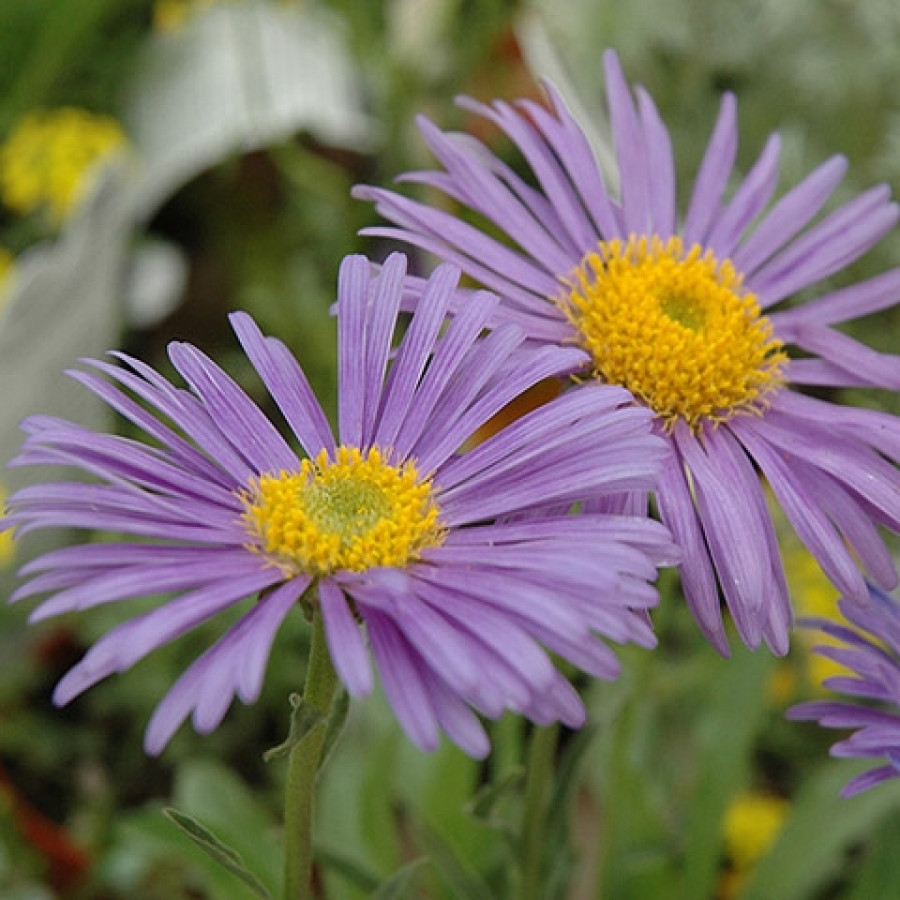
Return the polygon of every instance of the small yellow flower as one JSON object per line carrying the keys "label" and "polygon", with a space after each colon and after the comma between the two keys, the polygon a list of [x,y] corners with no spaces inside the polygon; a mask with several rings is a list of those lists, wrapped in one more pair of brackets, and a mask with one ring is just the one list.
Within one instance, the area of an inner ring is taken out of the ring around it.
{"label": "small yellow flower", "polygon": [[726,813],[724,824],[724,837],[727,856],[737,870],[746,870],[758,861],[771,847],[780,830],[789,809],[789,803],[784,799],[767,793],[747,791],[737,796]]}
{"label": "small yellow flower", "polygon": [[98,164],[106,160],[124,146],[125,138],[120,126],[113,118],[72,107],[63,107],[55,110],[33,111],[25,115],[14,127],[0,150],[0,196],[11,210],[24,215],[43,209],[56,225],[67,218],[87,192]]}

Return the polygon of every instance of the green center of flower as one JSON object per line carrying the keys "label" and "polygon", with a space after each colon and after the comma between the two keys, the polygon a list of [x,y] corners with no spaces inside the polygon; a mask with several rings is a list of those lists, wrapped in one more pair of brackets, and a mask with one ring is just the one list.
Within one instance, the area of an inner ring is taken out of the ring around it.
{"label": "green center of flower", "polygon": [[626,244],[617,240],[601,243],[596,251],[588,253],[567,283],[568,292],[559,304],[578,332],[580,344],[592,355],[595,378],[625,387],[657,413],[670,428],[680,419],[695,428],[704,420],[725,421],[740,413],[757,411],[765,406],[767,396],[783,384],[783,371],[787,356],[753,295],[741,289],[741,279],[731,263],[695,246],[685,253],[680,237],[667,240],[632,237]]}
{"label": "green center of flower", "polygon": [[401,567],[418,558],[421,549],[439,545],[444,538],[430,480],[421,480],[412,461],[396,466],[388,462],[378,447],[362,453],[358,448],[340,446],[332,461],[324,450],[313,460],[304,460],[299,471],[259,476],[242,497],[245,507],[244,524],[258,548],[289,574],[308,573],[321,577],[340,569],[358,571],[384,566]]}

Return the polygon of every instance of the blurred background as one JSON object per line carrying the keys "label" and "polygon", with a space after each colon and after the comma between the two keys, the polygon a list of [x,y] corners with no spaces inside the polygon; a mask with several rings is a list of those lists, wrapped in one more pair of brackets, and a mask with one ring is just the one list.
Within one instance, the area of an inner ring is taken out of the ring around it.
{"label": "blurred background", "polygon": [[[0,34],[0,463],[15,455],[25,414],[56,413],[97,427],[122,428],[61,372],[78,358],[120,348],[171,374],[164,352],[169,339],[189,340],[209,352],[264,405],[265,399],[227,326],[226,313],[243,308],[294,350],[327,409],[334,406],[335,328],[329,312],[341,257],[353,251],[381,258],[392,248],[356,233],[375,220],[372,208],[349,197],[354,183],[388,184],[403,171],[432,165],[413,119],[422,112],[445,129],[469,130],[520,167],[503,138],[453,104],[459,93],[485,100],[541,96],[540,78],[551,78],[581,118],[602,162],[610,158],[600,58],[607,46],[618,50],[629,78],[648,87],[672,132],[680,184],[691,184],[725,89],[738,93],[741,167],[749,166],[772,130],[784,136],[782,191],[835,152],[849,156],[851,167],[837,200],[900,177],[900,8],[894,0],[632,0],[628,3],[569,0],[1,0]],[[592,714],[587,729],[562,738],[555,790],[546,810],[546,898],[757,898],[761,899],[900,897],[900,795],[893,785],[844,802],[836,795],[859,767],[827,758],[833,735],[782,719],[786,706],[821,693],[827,669],[801,634],[786,661],[740,651],[723,661],[700,639],[681,602],[675,577],[663,576],[659,651],[623,652],[624,676],[615,684],[580,683]],[[253,891],[208,860],[159,810],[169,803],[199,818],[230,844],[265,881],[278,882],[282,763],[261,759],[288,731],[288,694],[302,685],[307,636],[300,616],[277,637],[262,698],[254,707],[235,706],[215,734],[201,738],[185,726],[159,760],[143,756],[140,733],[169,684],[227,623],[218,620],[57,711],[49,700],[54,683],[100,634],[153,600],[28,627],[28,605],[0,606],[0,895],[4,900],[247,899]],[[411,748],[377,697],[352,707],[346,732],[322,778],[318,836],[322,897],[368,898],[393,871],[412,862],[398,896],[487,900],[508,896],[529,728],[510,716],[491,728],[496,752],[481,764],[446,745],[429,757]],[[836,616],[835,594],[786,530],[783,541],[799,611]],[[57,535],[14,543],[0,535],[0,588],[9,596],[18,566]],[[900,241],[893,235],[834,284],[873,274],[900,263]],[[854,327],[873,347],[896,351],[900,316],[897,310]],[[848,393],[848,400],[900,413],[898,397]],[[0,492],[24,483],[17,470],[0,470]],[[416,256],[411,268],[424,274],[432,261]]]}

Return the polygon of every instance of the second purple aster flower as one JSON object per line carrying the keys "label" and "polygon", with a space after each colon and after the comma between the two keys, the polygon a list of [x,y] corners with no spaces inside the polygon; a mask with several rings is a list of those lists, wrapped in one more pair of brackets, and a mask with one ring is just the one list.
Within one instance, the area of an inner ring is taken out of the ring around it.
{"label": "second purple aster flower", "polygon": [[[521,152],[532,176],[525,180],[472,137],[443,133],[425,118],[419,126],[444,170],[403,176],[442,192],[490,223],[490,231],[386,189],[357,187],[394,226],[369,228],[368,233],[405,241],[456,263],[465,273],[503,298],[491,321],[516,321],[534,343],[581,346],[590,356],[588,371],[598,382],[622,386],[653,415],[672,452],[655,496],[660,514],[684,552],[681,573],[685,596],[703,633],[724,654],[728,649],[719,596],[723,596],[744,642],[753,648],[764,640],[778,653],[786,652],[792,616],[780,553],[759,475],[763,474],[794,528],[834,584],[850,599],[865,602],[868,593],[858,560],[875,583],[891,590],[899,576],[877,528],[900,529],[900,420],[893,416],[813,399],[791,386],[900,388],[900,361],[860,344],[833,326],[893,306],[900,297],[900,269],[789,308],[779,305],[858,260],[896,224],[899,212],[886,187],[876,187],[820,219],[819,212],[846,172],[845,160],[833,157],[773,204],[781,144],[773,135],[746,176],[726,198],[737,151],[736,103],[726,95],[682,219],[678,214],[671,139],[651,99],[641,87],[632,92],[612,51],[605,55],[608,100],[621,186],[617,194],[608,191],[584,133],[551,88],[549,109],[530,101],[486,105],[463,99],[464,107],[494,122]],[[640,509],[647,497],[636,493],[625,503]],[[803,358],[788,356],[792,344]]]}
{"label": "second purple aster flower", "polygon": [[231,317],[238,339],[300,446],[295,448],[224,371],[191,344],[171,344],[170,359],[188,387],[178,389],[140,361],[121,355],[121,367],[97,361],[72,374],[148,437],[147,443],[40,416],[25,421],[26,440],[16,465],[69,465],[93,477],[94,482],[45,483],[22,489],[7,500],[6,528],[64,527],[125,533],[132,539],[68,547],[45,554],[23,567],[30,579],[12,599],[49,593],[33,614],[38,619],[141,596],[172,593],[172,599],[104,635],[58,685],[54,699],[64,704],[108,675],[126,670],[149,653],[241,601],[258,596],[235,626],[188,668],[157,708],[146,733],[146,749],[158,754],[190,712],[198,731],[216,728],[235,695],[249,703],[259,695],[271,644],[282,621],[303,598],[319,606],[334,667],[351,695],[365,695],[373,688],[372,656],[397,719],[419,747],[435,748],[441,729],[474,757],[488,753],[487,737],[473,709],[491,718],[513,709],[539,723],[583,724],[581,698],[555,668],[543,647],[598,677],[616,677],[618,661],[604,640],[654,645],[646,610],[656,604],[655,565],[672,562],[677,554],[666,529],[648,518],[566,512],[586,488],[601,495],[650,490],[665,452],[647,411],[633,406],[622,388],[587,386],[537,410],[465,454],[458,451],[488,419],[540,379],[572,372],[584,363],[584,352],[574,348],[523,349],[526,333],[511,323],[483,335],[499,301],[486,293],[444,328],[459,272],[444,266],[425,285],[422,305],[394,351],[394,336],[405,283],[406,259],[395,254],[377,274],[363,256],[345,259],[338,286],[339,400],[337,440],[300,367],[281,342],[263,335],[246,313]]}

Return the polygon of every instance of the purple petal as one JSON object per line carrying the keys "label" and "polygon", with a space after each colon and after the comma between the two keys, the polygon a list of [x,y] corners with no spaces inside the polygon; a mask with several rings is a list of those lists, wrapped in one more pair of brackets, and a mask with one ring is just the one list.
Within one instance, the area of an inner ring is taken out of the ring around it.
{"label": "purple petal", "polygon": [[713,133],[703,158],[694,186],[683,228],[683,239],[686,250],[696,244],[704,244],[711,224],[719,208],[720,202],[736,159],[738,139],[736,112],[736,100],[732,94],[726,93],[722,98],[719,113]]}
{"label": "purple petal", "polygon": [[334,452],[334,439],[324,413],[311,388],[305,374],[290,352],[281,341],[263,336],[257,325],[249,315],[240,312],[231,314],[229,318],[242,347],[290,426],[308,455],[313,458],[323,449],[330,453]]}
{"label": "purple petal", "polygon": [[298,469],[299,460],[272,424],[236,383],[222,369],[195,347],[182,343],[173,342],[168,349],[173,364],[201,400],[224,437],[250,465],[254,473]]}
{"label": "purple petal", "polygon": [[372,610],[369,615],[367,622],[372,649],[387,698],[401,726],[416,746],[426,752],[436,750],[439,740],[438,725],[432,703],[419,675],[415,654],[402,635],[389,619]]}
{"label": "purple petal", "polygon": [[253,702],[258,697],[266,664],[274,637],[286,615],[296,603],[303,587],[303,582],[288,581],[266,595],[231,629],[185,671],[155,710],[145,734],[144,747],[148,755],[159,755],[184,720],[194,710],[194,727],[201,733],[209,733],[221,722],[235,693],[246,703]]}
{"label": "purple petal", "polygon": [[350,694],[357,697],[368,695],[372,688],[372,672],[366,647],[360,631],[360,627],[353,616],[343,592],[333,579],[328,578],[318,581],[319,597],[330,655],[338,675]]}
{"label": "purple petal", "polygon": [[777,251],[795,237],[816,215],[845,175],[848,163],[844,157],[836,156],[825,162],[779,200],[760,223],[744,245],[732,254],[732,260],[737,270],[749,276]]}

